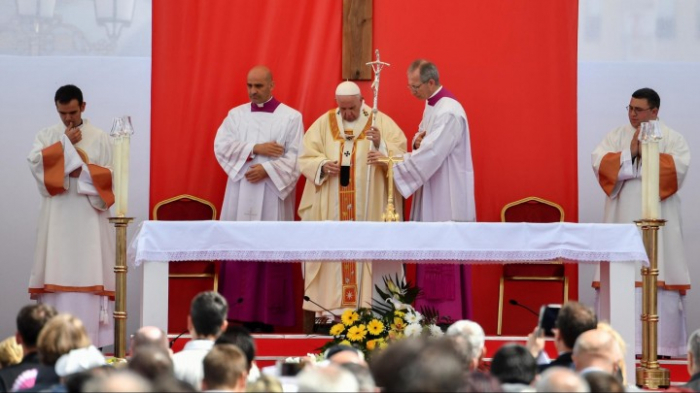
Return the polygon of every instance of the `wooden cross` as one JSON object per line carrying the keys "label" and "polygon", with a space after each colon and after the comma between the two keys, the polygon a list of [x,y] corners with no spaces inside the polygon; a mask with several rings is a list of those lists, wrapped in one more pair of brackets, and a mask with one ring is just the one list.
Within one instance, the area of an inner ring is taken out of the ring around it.
{"label": "wooden cross", "polygon": [[365,66],[367,63],[372,61],[372,24],[373,17],[372,13],[373,5],[373,0],[343,0],[342,47],[342,78],[345,80],[372,80],[372,71]]}
{"label": "wooden cross", "polygon": [[387,171],[388,185],[388,196],[387,205],[385,211],[382,216],[384,222],[399,222],[399,214],[395,211],[393,194],[394,194],[393,165],[395,163],[403,161],[403,157],[399,156],[392,157],[390,150],[387,157],[378,158],[377,160],[378,162],[387,163],[388,167]]}

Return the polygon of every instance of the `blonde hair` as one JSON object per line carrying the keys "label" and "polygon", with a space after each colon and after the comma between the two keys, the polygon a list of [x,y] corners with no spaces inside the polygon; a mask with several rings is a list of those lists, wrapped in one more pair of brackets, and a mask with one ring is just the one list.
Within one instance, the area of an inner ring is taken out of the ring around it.
{"label": "blonde hair", "polygon": [[23,355],[23,350],[21,346],[17,344],[15,337],[11,336],[0,342],[0,368],[2,368],[20,363],[22,359]]}
{"label": "blonde hair", "polygon": [[624,358],[627,350],[627,346],[621,335],[615,330],[612,327],[609,323],[605,322],[599,322],[597,325],[597,329],[608,332],[613,337],[619,348],[621,356],[621,358],[618,364],[622,375],[623,380],[622,382],[625,387],[627,383],[626,378],[626,368]]}
{"label": "blonde hair", "polygon": [[39,335],[37,342],[37,347],[42,364],[51,366],[55,364],[60,357],[74,349],[86,348],[91,345],[91,341],[87,334],[83,323],[77,318],[69,314],[59,314],[48,321]]}

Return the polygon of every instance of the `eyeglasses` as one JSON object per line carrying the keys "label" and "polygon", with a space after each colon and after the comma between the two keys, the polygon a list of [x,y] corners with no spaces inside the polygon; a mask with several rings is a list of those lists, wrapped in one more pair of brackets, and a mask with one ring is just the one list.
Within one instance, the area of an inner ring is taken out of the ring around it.
{"label": "eyeglasses", "polygon": [[421,82],[420,84],[414,86],[414,85],[409,84],[408,83],[407,88],[413,91],[417,91],[425,82]]}
{"label": "eyeglasses", "polygon": [[635,114],[636,115],[640,113],[640,112],[644,112],[649,110],[652,108],[647,108],[645,109],[637,107],[629,106],[629,104],[626,108],[628,112],[632,112],[632,110]]}

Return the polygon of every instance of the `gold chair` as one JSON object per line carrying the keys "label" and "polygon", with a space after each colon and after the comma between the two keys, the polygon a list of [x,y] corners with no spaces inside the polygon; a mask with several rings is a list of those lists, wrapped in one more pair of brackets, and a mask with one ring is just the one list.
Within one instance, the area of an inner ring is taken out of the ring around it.
{"label": "gold chair", "polygon": [[[505,285],[506,281],[534,281],[563,282],[563,303],[568,302],[568,278],[561,260],[543,261],[543,263],[504,264],[499,286],[499,301],[497,335],[501,336],[502,330]],[[529,197],[508,204],[501,210],[501,222],[520,222],[541,223],[564,222],[564,210],[560,205],[537,197]]]}
{"label": "gold chair", "polygon": [[[217,291],[219,278],[219,263],[212,261],[186,261],[186,262],[169,263],[168,323],[169,331],[173,333],[180,333],[187,329],[186,323],[190,302],[199,292],[211,290]],[[178,221],[201,220],[217,220],[217,210],[211,202],[188,194],[183,194],[161,201],[153,207],[153,220]]]}

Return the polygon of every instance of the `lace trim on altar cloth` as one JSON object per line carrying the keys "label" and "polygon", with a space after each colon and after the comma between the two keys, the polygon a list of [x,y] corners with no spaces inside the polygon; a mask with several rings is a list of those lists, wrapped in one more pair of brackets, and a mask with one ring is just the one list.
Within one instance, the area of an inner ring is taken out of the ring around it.
{"label": "lace trim on altar cloth", "polygon": [[413,250],[397,251],[375,250],[299,250],[290,251],[276,250],[243,251],[239,250],[156,251],[145,250],[141,251],[135,256],[129,255],[130,266],[139,266],[145,261],[159,261],[164,262],[214,260],[224,260],[283,262],[357,260],[402,260],[407,262],[426,263],[465,263],[477,264],[500,263],[528,263],[558,260],[567,263],[628,262],[643,261],[643,265],[648,265],[645,253],[633,252],[583,251],[579,250],[551,249],[553,250],[515,251],[491,250],[486,251],[472,250]]}

